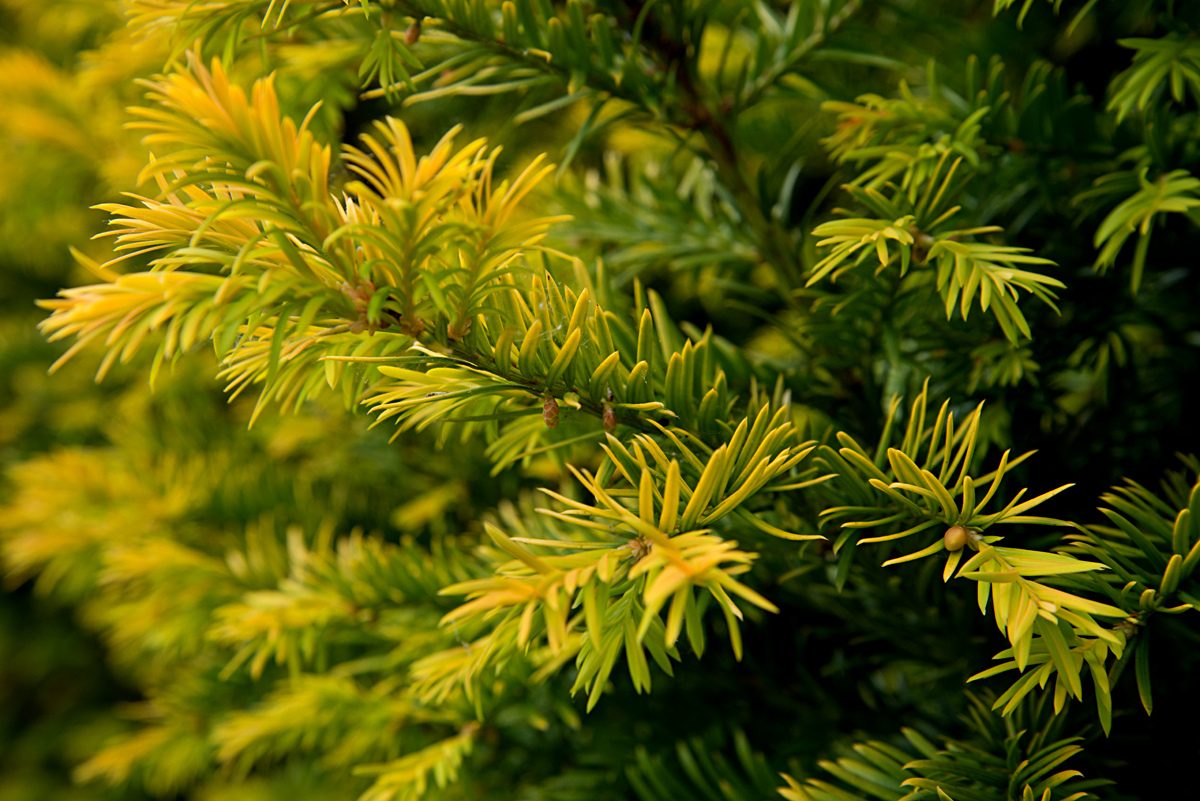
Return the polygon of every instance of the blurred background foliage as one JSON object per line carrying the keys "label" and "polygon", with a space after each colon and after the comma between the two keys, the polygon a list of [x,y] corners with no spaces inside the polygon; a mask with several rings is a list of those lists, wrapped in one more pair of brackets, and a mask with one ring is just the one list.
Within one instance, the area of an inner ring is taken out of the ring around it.
{"label": "blurred background foliage", "polygon": [[[892,392],[911,395],[933,374],[935,395],[987,401],[983,435],[990,448],[1040,449],[1017,473],[1028,486],[1074,481],[1056,516],[1092,521],[1094,498],[1125,475],[1154,486],[1175,452],[1197,449],[1193,377],[1200,374],[1200,284],[1195,279],[1195,222],[1177,214],[1156,229],[1151,261],[1137,295],[1127,290],[1127,263],[1102,274],[1092,268],[1097,211],[1071,201],[1097,177],[1128,161],[1142,133],[1099,117],[1110,79],[1131,61],[1115,39],[1147,33],[1156,24],[1151,1],[1101,2],[1072,29],[1079,3],[1033,3],[1018,29],[1013,8],[994,19],[992,2],[864,2],[831,49],[736,124],[756,196],[785,224],[808,229],[828,217],[831,191],[853,175],[818,143],[839,129],[823,101],[852,102],[867,91],[891,98],[902,81],[927,97],[931,78],[960,93],[967,56],[1004,60],[1003,86],[1024,102],[1053,105],[1037,126],[1017,127],[977,181],[1008,188],[973,213],[1061,265],[1061,314],[1026,303],[1035,340],[1011,347],[990,316],[951,321],[863,315],[862,347],[831,346],[816,314],[793,342],[774,323],[794,315],[710,166],[618,102],[600,109],[581,102],[521,124],[521,114],[552,98],[536,87],[525,93],[442,97],[411,105],[385,95],[358,98],[358,45],[283,36],[237,65],[242,84],[274,69],[287,111],[298,118],[319,98],[325,103],[315,125],[319,138],[349,143],[386,112],[401,114],[423,153],[454,123],[503,147],[501,173],[544,151],[572,163],[545,192],[545,202],[576,217],[555,230],[555,243],[588,262],[603,257],[618,288],[640,284],[660,292],[675,319],[697,326],[720,319],[720,334],[768,366],[800,375],[792,396],[817,430],[832,418],[872,439],[882,427],[881,405]],[[390,443],[391,431],[330,401],[309,403],[296,416],[267,416],[246,432],[253,401],[225,402],[211,356],[183,359],[151,394],[141,356],[95,385],[96,357],[79,357],[50,379],[46,369],[63,350],[37,334],[34,300],[92,279],[69,249],[101,262],[109,257],[103,213],[87,208],[135,190],[146,152],[124,109],[144,92],[132,79],[156,74],[173,46],[168,30],[134,36],[124,25],[133,3],[96,0],[0,0],[0,478],[5,529],[37,526],[48,565],[36,579],[9,564],[8,591],[0,595],[0,799],[169,798],[256,800],[354,799],[368,781],[321,771],[280,745],[279,755],[212,772],[206,744],[164,760],[160,772],[115,787],[72,780],[122,769],[86,762],[104,742],[172,705],[182,709],[212,692],[227,655],[170,616],[172,597],[148,596],[140,616],[163,626],[159,654],[128,651],[125,612],[104,595],[119,580],[100,543],[174,542],[222,562],[230,552],[246,553],[247,587],[268,587],[290,572],[287,531],[308,542],[357,531],[436,555],[461,548],[462,571],[479,570],[471,555],[485,514],[534,487],[566,479],[557,454],[491,478],[482,445],[412,434]],[[931,563],[886,570],[860,559],[842,593],[833,590],[833,555],[816,548],[795,559],[763,555],[782,612],[748,626],[745,662],[721,649],[682,664],[648,696],[614,672],[614,694],[589,715],[562,700],[566,687],[528,680],[480,739],[465,797],[528,799],[680,798],[692,754],[723,753],[747,778],[743,797],[756,797],[755,760],[803,778],[847,743],[916,725],[927,737],[963,736],[968,703],[955,687],[996,649],[972,599],[945,589]],[[1160,798],[1196,755],[1189,713],[1197,708],[1195,633],[1181,626],[1179,639],[1156,641],[1155,692],[1162,701],[1153,718],[1121,716],[1105,741],[1083,710],[1078,727],[1093,740],[1077,768],[1116,780],[1127,797]],[[700,67],[715,77],[724,46],[730,81],[749,45],[717,38],[743,6],[717,2]],[[180,653],[209,653],[162,699],[142,696],[144,671],[170,670]],[[244,672],[221,685],[233,709],[254,694]],[[210,609],[245,590],[214,587],[196,609]],[[54,563],[56,550],[78,554],[94,542],[96,559]],[[438,61],[435,41],[420,43],[426,64]],[[1118,707],[1135,707],[1128,684],[1118,689]],[[1172,164],[1187,166],[1200,154],[1180,151]],[[433,595],[421,610],[452,607]],[[684,777],[673,792],[660,776]],[[738,731],[766,755],[751,755]]]}

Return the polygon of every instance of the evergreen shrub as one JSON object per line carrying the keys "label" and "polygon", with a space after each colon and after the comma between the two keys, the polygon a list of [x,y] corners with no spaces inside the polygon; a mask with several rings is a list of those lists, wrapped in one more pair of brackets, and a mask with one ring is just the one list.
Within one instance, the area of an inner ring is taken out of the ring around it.
{"label": "evergreen shrub", "polygon": [[[12,589],[1,634],[16,687],[39,687],[35,643],[104,655],[71,705],[19,707],[0,732],[43,770],[7,757],[0,788],[32,798],[354,799],[1059,801],[1193,796],[1200,552],[1200,482],[1193,380],[1200,374],[1196,249],[1200,238],[1200,4],[1166,0],[138,0],[89,4],[5,2],[1,202],[5,283],[2,561]],[[18,621],[33,613],[59,615],[45,631]]]}

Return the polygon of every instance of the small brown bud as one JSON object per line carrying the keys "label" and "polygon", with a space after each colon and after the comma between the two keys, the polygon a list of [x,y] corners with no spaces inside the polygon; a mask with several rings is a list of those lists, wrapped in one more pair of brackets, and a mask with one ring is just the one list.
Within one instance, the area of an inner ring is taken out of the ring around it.
{"label": "small brown bud", "polygon": [[412,319],[408,318],[404,318],[401,322],[401,331],[404,335],[416,338],[420,337],[424,330],[425,326],[424,321],[419,318]]}
{"label": "small brown bud", "polygon": [[617,428],[617,419],[615,411],[609,403],[605,402],[602,405],[603,410],[602,414],[603,426],[606,433],[611,433]]}
{"label": "small brown bud", "polygon": [[472,324],[472,318],[469,317],[459,322],[448,324],[447,329],[448,338],[456,341],[465,338],[470,332]]}
{"label": "small brown bud", "polygon": [[555,399],[551,396],[547,396],[543,406],[543,419],[546,426],[552,429],[557,429],[559,422],[559,408]]}
{"label": "small brown bud", "polygon": [[421,24],[420,20],[417,20],[409,26],[405,33],[404,39],[405,45],[411,47],[418,41],[421,31]]}
{"label": "small brown bud", "polygon": [[963,526],[953,526],[946,531],[944,537],[944,541],[946,549],[952,551],[959,551],[965,546],[969,538],[969,533]]}
{"label": "small brown bud", "polygon": [[652,547],[651,543],[643,537],[638,536],[628,542],[626,546],[631,552],[631,562],[636,563],[646,556],[650,551]]}

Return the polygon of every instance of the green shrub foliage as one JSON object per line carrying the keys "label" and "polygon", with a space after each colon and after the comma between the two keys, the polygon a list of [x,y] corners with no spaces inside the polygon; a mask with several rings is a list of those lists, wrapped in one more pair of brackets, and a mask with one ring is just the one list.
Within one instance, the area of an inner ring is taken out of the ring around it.
{"label": "green shrub foliage", "polygon": [[[68,616],[38,638],[104,651],[105,679],[72,709],[22,712],[0,734],[36,756],[0,790],[77,797],[420,799],[1036,801],[1148,797],[1183,786],[1196,747],[1163,732],[1191,721],[1200,582],[1200,481],[1188,377],[1200,374],[1194,249],[1200,217],[1200,5],[1168,0],[911,0],[343,0],[145,0],[37,4],[7,1],[0,134],[11,169],[0,182],[7,319],[1,337],[5,483],[0,548],[14,610]],[[57,763],[76,786],[30,766],[70,739]],[[40,687],[19,643],[8,658],[22,681]],[[2,637],[27,639],[10,615]]]}

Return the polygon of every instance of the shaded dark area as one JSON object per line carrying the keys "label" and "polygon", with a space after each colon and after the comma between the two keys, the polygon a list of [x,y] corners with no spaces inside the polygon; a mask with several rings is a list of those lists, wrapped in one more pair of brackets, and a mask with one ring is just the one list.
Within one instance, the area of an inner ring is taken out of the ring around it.
{"label": "shaded dark area", "polygon": [[56,795],[77,764],[109,737],[124,730],[128,724],[112,716],[112,706],[140,700],[140,694],[114,676],[107,663],[104,645],[93,635],[80,628],[71,610],[52,605],[34,595],[30,584],[0,595],[0,776],[4,776],[5,797],[14,801],[34,801],[47,798],[87,798],[137,799],[146,797],[134,791],[110,792],[94,789],[68,796]]}

